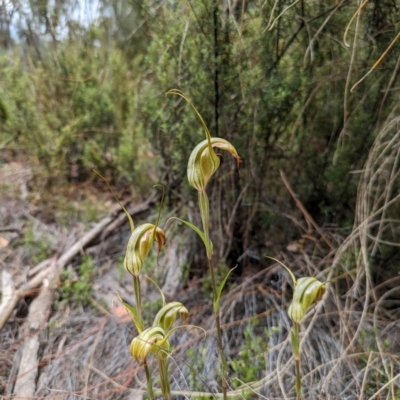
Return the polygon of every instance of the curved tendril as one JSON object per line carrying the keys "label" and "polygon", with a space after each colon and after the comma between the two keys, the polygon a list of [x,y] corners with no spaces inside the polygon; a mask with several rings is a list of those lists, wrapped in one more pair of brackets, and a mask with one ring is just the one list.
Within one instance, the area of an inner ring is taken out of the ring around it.
{"label": "curved tendril", "polygon": [[158,290],[161,296],[162,300],[162,303],[164,307],[166,304],[165,297],[161,289],[153,279],[146,275],[144,275],[145,279],[146,279],[153,283],[153,284]]}
{"label": "curved tendril", "polygon": [[287,270],[290,275],[294,285],[295,286],[297,285],[297,281],[294,275],[290,269],[280,261],[274,258],[269,256],[265,256],[265,257],[273,260],[277,262]]}
{"label": "curved tendril", "polygon": [[178,95],[179,96],[189,103],[189,104],[193,109],[200,120],[201,123],[205,132],[208,143],[210,150],[212,149],[211,142],[211,135],[205,122],[201,115],[191,101],[186,95],[185,93],[177,89],[171,89],[166,93],[167,95],[172,94]]}
{"label": "curved tendril", "polygon": [[115,199],[118,203],[122,209],[125,213],[129,221],[130,227],[132,233],[134,230],[134,223],[132,218],[126,209],[123,205],[119,200],[115,193],[104,176],[101,175],[97,170],[93,169],[91,170],[100,177],[106,184],[113,195]]}
{"label": "curved tendril", "polygon": [[347,26],[343,37],[343,41],[346,47],[350,47],[346,39],[347,37],[348,32],[352,23],[357,16],[361,11],[364,6],[366,5],[369,0],[365,0],[358,8],[355,13],[354,13]]}

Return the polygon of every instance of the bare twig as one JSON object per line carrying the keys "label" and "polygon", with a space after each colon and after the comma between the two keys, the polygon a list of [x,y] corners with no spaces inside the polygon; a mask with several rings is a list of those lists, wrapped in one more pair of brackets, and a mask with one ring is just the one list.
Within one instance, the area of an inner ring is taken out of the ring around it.
{"label": "bare twig", "polygon": [[305,217],[309,229],[309,233],[311,233],[311,225],[316,230],[331,249],[331,250],[335,250],[335,246],[332,244],[323,231],[314,220],[310,214],[308,212],[291,187],[286,177],[286,176],[282,170],[280,170],[280,173],[282,180],[290,194],[295,201],[297,206]]}

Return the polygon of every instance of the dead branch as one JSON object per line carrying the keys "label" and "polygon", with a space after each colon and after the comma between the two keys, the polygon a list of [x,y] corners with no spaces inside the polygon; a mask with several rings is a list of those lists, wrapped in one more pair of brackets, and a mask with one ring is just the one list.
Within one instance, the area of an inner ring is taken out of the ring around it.
{"label": "dead branch", "polygon": [[38,352],[40,343],[39,338],[40,331],[45,327],[49,316],[54,296],[54,285],[58,280],[59,273],[57,267],[56,262],[54,262],[48,277],[44,279],[42,289],[37,297],[30,304],[28,316],[23,328],[23,334],[26,338],[22,344],[22,352],[18,374],[15,386],[15,390],[16,398],[29,398],[33,397],[36,390],[36,379],[39,365]]}
{"label": "dead branch", "polygon": [[19,294],[16,289],[12,276],[7,270],[2,270],[2,299],[0,305],[0,331],[8,319],[9,315],[12,313],[18,302],[19,298]]}
{"label": "dead branch", "polygon": [[[44,261],[34,268],[35,271],[40,271],[28,281],[15,288],[10,274],[3,275],[3,289],[2,293],[8,293],[8,295],[3,295],[2,301],[0,305],[0,331],[4,326],[20,299],[24,297],[27,293],[39,287],[46,278],[52,275],[54,267],[58,273],[67,265],[85,248],[99,236],[103,238],[111,233],[115,228],[119,226],[126,217],[124,213],[121,214],[121,208],[118,206],[113,209],[108,216],[104,218],[62,254],[53,266],[54,258]],[[154,203],[158,197],[157,194],[153,194],[143,203],[133,207],[128,210],[131,215],[138,214],[149,209],[150,205]],[[9,292],[3,290],[6,286]]]}
{"label": "dead branch", "polygon": [[312,233],[311,225],[316,230],[332,250],[335,250],[335,246],[332,244],[323,231],[308,212],[291,187],[286,177],[286,176],[282,170],[280,170],[280,174],[283,181],[287,189],[294,200],[297,206],[302,213],[307,223],[308,227],[309,233]]}

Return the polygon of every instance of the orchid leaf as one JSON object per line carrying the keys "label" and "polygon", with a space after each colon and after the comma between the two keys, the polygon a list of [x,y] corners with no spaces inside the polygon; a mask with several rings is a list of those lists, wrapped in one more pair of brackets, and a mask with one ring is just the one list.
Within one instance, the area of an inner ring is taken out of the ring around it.
{"label": "orchid leaf", "polygon": [[226,275],[224,279],[219,285],[218,289],[217,290],[217,297],[215,298],[213,304],[215,314],[216,313],[219,311],[220,301],[222,291],[226,283],[228,278],[233,270],[237,268],[237,265],[231,269]]}
{"label": "orchid leaf", "polygon": [[138,332],[140,333],[142,332],[144,328],[143,326],[143,322],[138,312],[135,307],[124,301],[123,301],[118,292],[118,294],[117,294],[119,302],[124,306],[131,318]]}
{"label": "orchid leaf", "polygon": [[193,224],[189,222],[184,220],[177,217],[172,217],[169,219],[175,219],[183,223],[189,227],[197,233],[202,240],[206,248],[207,254],[212,254],[213,246],[212,247],[212,242],[206,238],[205,234],[197,227]]}

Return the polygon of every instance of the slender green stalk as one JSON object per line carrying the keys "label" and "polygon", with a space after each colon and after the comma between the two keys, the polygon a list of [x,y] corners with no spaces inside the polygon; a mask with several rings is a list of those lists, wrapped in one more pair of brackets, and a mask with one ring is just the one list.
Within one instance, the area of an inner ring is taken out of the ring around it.
{"label": "slender green stalk", "polygon": [[301,400],[301,389],[302,385],[301,383],[300,360],[300,338],[299,334],[300,328],[300,324],[296,322],[293,323],[292,342],[292,346],[294,355],[296,371],[296,379],[295,384],[296,396],[297,400]]}
{"label": "slender green stalk", "polygon": [[172,400],[172,398],[169,381],[168,366],[168,360],[161,356],[156,357],[158,360],[160,377],[161,381],[161,389],[164,400]]}
{"label": "slender green stalk", "polygon": [[[220,314],[219,303],[216,310],[214,310],[217,335],[217,342],[219,350],[221,361],[221,367],[222,383],[221,381],[223,396],[224,400],[228,399],[227,398],[227,378],[228,366],[224,351],[222,339],[222,332],[220,320]],[[212,287],[213,293],[213,298],[216,299],[218,295],[217,290],[215,279],[215,275],[213,263],[210,257],[208,260],[211,278]]]}
{"label": "slender green stalk", "polygon": [[153,389],[151,372],[146,362],[143,366],[144,367],[147,383],[147,393],[150,399],[151,400],[153,400],[155,397]]}
{"label": "slender green stalk", "polygon": [[303,319],[308,309],[314,304],[321,300],[326,291],[326,285],[329,281],[325,282],[321,282],[312,277],[302,277],[297,280],[291,270],[278,260],[272,258],[284,267],[290,275],[294,286],[293,300],[288,309],[288,314],[293,323],[293,328],[291,336],[291,339],[294,356],[296,372],[296,379],[295,383],[296,399],[301,400],[301,393],[302,387],[300,365],[300,358],[301,354],[300,349],[300,323]]}
{"label": "slender green stalk", "polygon": [[[217,170],[220,164],[220,160],[218,156],[214,151],[214,147],[228,151],[237,161],[239,165],[241,161],[236,150],[232,144],[224,139],[216,137],[212,138],[210,133],[202,117],[190,100],[181,90],[173,89],[166,94],[174,94],[180,96],[188,102],[199,118],[205,133],[206,139],[201,142],[193,149],[188,162],[187,173],[189,184],[198,191],[198,199],[203,228],[203,232],[193,225],[184,220],[183,222],[197,232],[205,244],[211,277],[213,296],[213,306],[216,324],[218,344],[221,361],[223,398],[227,400],[227,362],[223,350],[222,337],[219,308],[220,295],[229,273],[217,288],[212,260],[212,243],[209,237],[209,201],[205,190],[209,181]],[[214,22],[217,23],[218,9],[218,2],[215,0],[214,15]],[[218,38],[218,24],[215,24],[215,38]],[[218,121],[218,111],[216,114],[216,121]]]}
{"label": "slender green stalk", "polygon": [[135,298],[136,308],[138,317],[138,321],[140,329],[137,329],[141,331],[144,329],[144,325],[142,316],[141,307],[141,292],[140,279],[139,275],[133,275],[133,286]]}
{"label": "slender green stalk", "polygon": [[[212,287],[214,304],[217,300],[217,308],[214,310],[217,335],[217,341],[220,355],[221,363],[222,386],[223,396],[224,400],[228,399],[227,398],[227,375],[228,367],[226,358],[224,354],[224,350],[222,340],[222,332],[221,328],[219,307],[217,286],[215,276],[215,272],[213,263],[212,258],[212,253],[207,250],[207,255],[211,279],[211,283]],[[209,233],[209,202],[208,197],[204,189],[198,192],[199,204],[205,238],[207,242],[210,242]]]}
{"label": "slender green stalk", "polygon": [[[141,292],[140,279],[139,275],[133,275],[133,286],[135,298],[137,315],[138,317],[138,322],[140,330],[144,330],[144,324],[142,316],[141,307]],[[144,365],[144,367],[147,383],[147,388],[148,394],[151,400],[155,399],[153,389],[151,372],[146,362]],[[142,332],[138,332],[139,334]]]}
{"label": "slender green stalk", "polygon": [[[209,202],[207,194],[205,190],[203,190],[198,192],[198,197],[200,212],[204,234],[207,242],[210,242],[209,233]],[[212,254],[208,251],[207,250],[207,255],[208,259],[212,259]]]}

